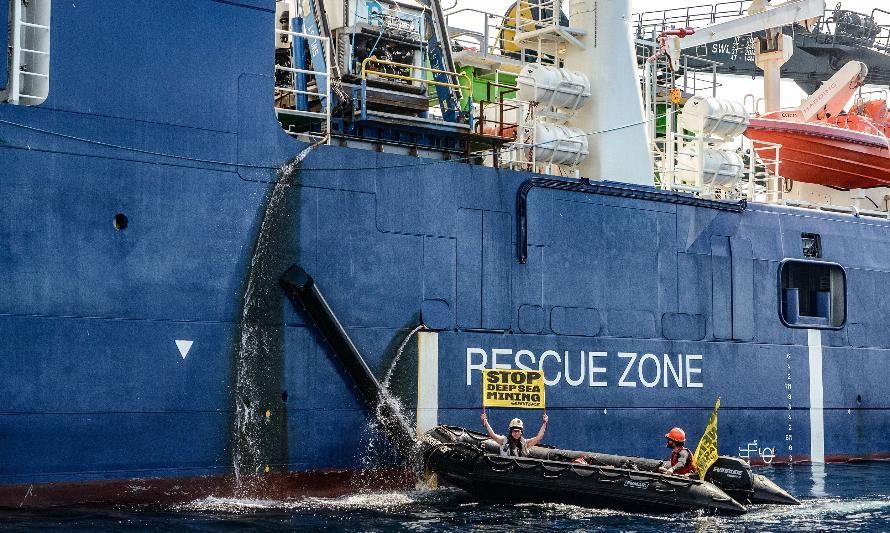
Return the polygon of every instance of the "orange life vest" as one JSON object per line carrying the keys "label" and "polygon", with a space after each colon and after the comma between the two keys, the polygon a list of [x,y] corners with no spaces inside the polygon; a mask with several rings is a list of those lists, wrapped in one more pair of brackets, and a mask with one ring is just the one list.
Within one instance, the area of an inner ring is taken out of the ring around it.
{"label": "orange life vest", "polygon": [[689,458],[686,464],[681,468],[673,471],[673,473],[677,475],[684,475],[696,472],[693,454],[687,447],[683,447],[673,449],[670,461],[673,468],[678,462],[678,457],[680,452],[684,450],[689,453]]}

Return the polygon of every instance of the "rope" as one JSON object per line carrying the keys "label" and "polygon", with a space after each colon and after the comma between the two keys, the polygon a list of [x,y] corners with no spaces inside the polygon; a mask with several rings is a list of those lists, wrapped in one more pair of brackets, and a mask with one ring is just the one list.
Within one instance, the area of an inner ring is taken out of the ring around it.
{"label": "rope", "polygon": [[[7,120],[0,118],[0,124],[5,124],[10,126],[83,143],[130,152],[176,160],[233,167],[265,169],[275,168],[268,165],[251,164],[191,157],[136,148],[77,136],[36,127]],[[301,173],[312,172],[353,171],[368,171],[394,169],[427,167],[437,165],[469,162],[488,155],[498,155],[510,149],[507,148],[495,148],[481,151],[469,156],[445,160],[425,160],[415,163],[360,167],[328,167],[306,168],[301,169]],[[572,136],[567,139],[586,137],[610,133],[646,124],[651,121],[658,120],[668,115],[664,114],[650,119]],[[32,150],[31,146],[21,146],[5,145],[9,147]],[[553,141],[532,145],[538,147],[553,143]],[[672,114],[680,111],[671,111]]]}

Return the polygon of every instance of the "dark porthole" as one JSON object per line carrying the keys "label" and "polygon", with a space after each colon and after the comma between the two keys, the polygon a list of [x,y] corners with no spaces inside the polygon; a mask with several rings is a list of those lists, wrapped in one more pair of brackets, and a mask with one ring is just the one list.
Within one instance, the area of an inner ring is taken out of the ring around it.
{"label": "dark porthole", "polygon": [[120,231],[126,229],[128,226],[128,217],[122,213],[119,213],[114,216],[113,223],[116,230]]}
{"label": "dark porthole", "polygon": [[838,264],[810,261],[801,261],[787,260],[781,264],[779,271],[780,315],[785,325],[790,327],[836,329],[844,325],[846,317],[846,282],[844,270]]}

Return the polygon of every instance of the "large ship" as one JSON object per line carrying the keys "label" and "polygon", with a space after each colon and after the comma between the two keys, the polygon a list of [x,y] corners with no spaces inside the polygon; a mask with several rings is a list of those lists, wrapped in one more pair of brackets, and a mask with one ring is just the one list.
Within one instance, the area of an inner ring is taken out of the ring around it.
{"label": "large ship", "polygon": [[[0,505],[14,507],[90,502],[153,502],[229,494],[281,497],[342,492],[355,486],[408,483],[393,446],[374,434],[366,392],[337,352],[345,344],[355,349],[371,374],[399,400],[418,434],[440,423],[478,427],[482,368],[541,368],[547,380],[548,442],[563,448],[647,456],[659,454],[665,429],[680,425],[697,440],[719,396],[719,451],[770,465],[889,457],[890,308],[881,288],[890,277],[890,188],[845,191],[816,184],[787,184],[762,149],[717,152],[712,137],[688,137],[674,119],[686,87],[664,86],[657,44],[640,92],[626,1],[571,0],[563,22],[560,2],[519,0],[512,23],[478,32],[476,48],[461,41],[438,1],[159,0],[151,2],[13,0],[0,3],[8,21],[0,110],[0,400]],[[285,294],[281,279],[288,271],[313,281],[346,341],[338,343]],[[698,133],[740,134],[742,112],[732,107],[718,119],[703,114]],[[498,428],[518,414],[534,427],[538,412],[490,411]]]}

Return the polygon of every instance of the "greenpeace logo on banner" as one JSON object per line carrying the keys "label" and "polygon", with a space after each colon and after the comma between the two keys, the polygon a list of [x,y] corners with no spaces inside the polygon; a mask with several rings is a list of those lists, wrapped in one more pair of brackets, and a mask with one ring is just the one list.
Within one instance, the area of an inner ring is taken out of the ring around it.
{"label": "greenpeace logo on banner", "polygon": [[[489,351],[480,347],[467,347],[466,352],[466,385],[472,386],[474,373],[480,373],[486,369],[541,371],[544,376],[544,382],[548,387],[564,383],[573,387],[585,385],[592,387],[603,387],[614,386],[623,387],[702,388],[702,354],[663,354],[628,352],[576,351],[565,351],[545,350],[539,355],[528,349],[518,349],[494,348]],[[607,365],[610,360],[617,361],[616,370],[610,370]]]}

